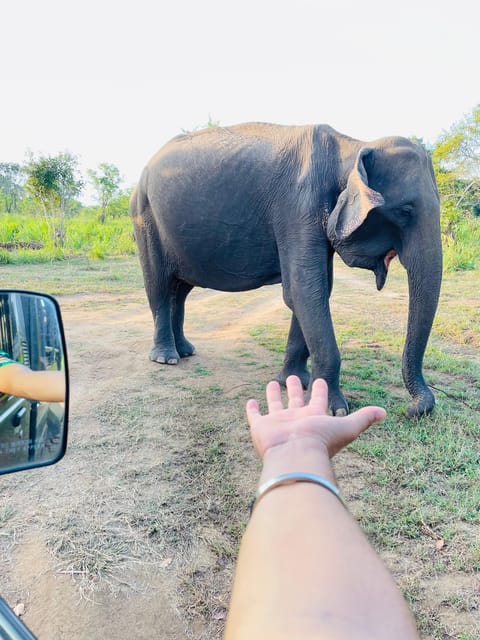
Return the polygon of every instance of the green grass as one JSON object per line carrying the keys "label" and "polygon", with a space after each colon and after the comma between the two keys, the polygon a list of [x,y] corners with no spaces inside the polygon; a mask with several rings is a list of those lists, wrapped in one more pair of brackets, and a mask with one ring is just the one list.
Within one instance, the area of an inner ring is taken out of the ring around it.
{"label": "green grass", "polygon": [[136,250],[133,233],[133,227],[129,216],[112,217],[108,215],[104,224],[99,223],[97,215],[94,211],[86,209],[82,212],[71,217],[67,217],[65,221],[65,237],[64,246],[60,248],[53,245],[47,224],[43,217],[30,215],[10,214],[1,214],[0,235],[0,243],[39,243],[40,249],[23,249],[9,250],[0,247],[0,264],[18,264],[41,263],[59,260],[74,256],[82,256],[94,259],[102,259],[113,256],[130,256],[135,254]]}
{"label": "green grass", "polygon": [[443,238],[444,260],[444,271],[449,272],[472,270],[480,268],[480,218],[465,217],[455,225],[454,236],[454,240],[450,237]]}
{"label": "green grass", "polygon": [[119,257],[102,261],[85,258],[76,258],[42,264],[16,266],[10,265],[0,265],[0,287],[35,290],[54,295],[64,295],[84,293],[117,293],[143,289],[143,279],[138,257]]}
{"label": "green grass", "polygon": [[[480,423],[477,418],[480,407],[480,366],[476,362],[444,352],[438,347],[428,349],[425,360],[426,378],[438,380],[437,405],[432,416],[421,420],[408,420],[403,413],[409,398],[401,383],[401,351],[389,350],[391,341],[383,341],[375,334],[376,348],[348,348],[343,351],[342,383],[353,410],[367,403],[384,406],[389,414],[382,425],[376,426],[351,445],[350,449],[372,463],[372,475],[368,490],[372,506],[360,519],[366,530],[381,548],[393,548],[400,537],[419,538],[423,536],[422,522],[431,527],[438,527],[445,538],[458,522],[480,525]],[[478,553],[473,542],[465,558],[465,565],[473,567],[479,564],[475,557]]]}
{"label": "green grass", "polygon": [[287,339],[287,330],[283,327],[271,324],[266,324],[264,325],[259,325],[253,328],[250,332],[250,334],[258,344],[268,349],[277,353],[284,353]]}
{"label": "green grass", "polygon": [[206,368],[199,364],[198,364],[194,366],[194,371],[195,375],[202,376],[211,376],[212,372]]}

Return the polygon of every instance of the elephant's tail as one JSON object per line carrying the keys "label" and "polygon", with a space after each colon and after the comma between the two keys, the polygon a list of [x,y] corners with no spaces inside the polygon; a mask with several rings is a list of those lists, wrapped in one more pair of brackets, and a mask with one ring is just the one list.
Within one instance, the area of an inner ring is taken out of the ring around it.
{"label": "elephant's tail", "polygon": [[148,167],[146,167],[143,171],[139,182],[132,194],[130,201],[130,212],[135,229],[143,228],[145,223],[145,215],[151,211],[147,193]]}

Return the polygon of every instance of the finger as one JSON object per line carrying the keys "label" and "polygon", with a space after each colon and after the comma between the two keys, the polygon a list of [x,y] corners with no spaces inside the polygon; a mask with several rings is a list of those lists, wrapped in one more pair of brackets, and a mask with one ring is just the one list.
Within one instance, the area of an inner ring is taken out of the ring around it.
{"label": "finger", "polygon": [[288,408],[299,408],[304,406],[304,397],[303,388],[300,379],[296,376],[291,376],[287,377],[286,383],[288,395]]}
{"label": "finger", "polygon": [[246,408],[247,420],[251,427],[253,421],[256,417],[260,415],[259,407],[258,402],[254,399],[249,399],[246,404]]}
{"label": "finger", "polygon": [[283,405],[281,395],[281,391],[279,383],[276,381],[272,381],[267,384],[266,391],[266,396],[268,408],[268,413],[274,413],[283,410]]}
{"label": "finger", "polygon": [[309,405],[312,408],[320,415],[327,415],[328,411],[328,386],[325,380],[320,378],[314,380],[312,387],[310,400]]}

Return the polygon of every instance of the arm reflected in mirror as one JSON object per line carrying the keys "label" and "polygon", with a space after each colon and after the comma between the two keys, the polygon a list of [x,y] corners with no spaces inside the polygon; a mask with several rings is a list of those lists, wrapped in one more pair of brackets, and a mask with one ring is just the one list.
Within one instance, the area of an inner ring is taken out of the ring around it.
{"label": "arm reflected in mirror", "polygon": [[63,456],[66,448],[68,405],[68,370],[62,322],[58,304],[52,297],[28,292],[0,290],[0,474],[54,463]]}
{"label": "arm reflected in mirror", "polygon": [[0,351],[0,393],[12,395],[42,402],[65,402],[65,373],[62,371],[34,371],[24,365],[19,364],[9,359],[4,352]]}

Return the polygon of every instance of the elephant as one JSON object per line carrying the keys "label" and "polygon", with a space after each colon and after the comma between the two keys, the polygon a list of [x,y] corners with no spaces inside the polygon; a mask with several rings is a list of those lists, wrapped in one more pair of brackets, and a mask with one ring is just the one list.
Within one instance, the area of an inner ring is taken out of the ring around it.
{"label": "elephant", "polygon": [[282,370],[277,379],[283,383],[290,374],[298,375],[305,389],[314,378],[325,378],[329,388],[329,411],[336,416],[348,414],[348,405],[339,384],[341,360],[328,305],[333,283],[333,259],[335,251],[347,265],[374,271],[378,291],[384,287],[390,262],[396,255],[407,272],[409,288],[408,323],[402,361],[403,381],[412,398],[406,414],[414,418],[432,412],[436,399],[424,379],[422,370],[424,354],[438,303],[442,272],[439,198],[430,157],[423,147],[403,137],[385,137],[367,143],[340,133],[328,125],[283,125],[263,123],[250,123],[215,127],[173,137],[146,165],[129,204],[147,296],[154,320],[154,343],[149,358],[157,363],[174,364],[196,352],[194,347],[183,333],[185,299],[194,286],[234,292],[282,282],[283,298],[292,315]]}

